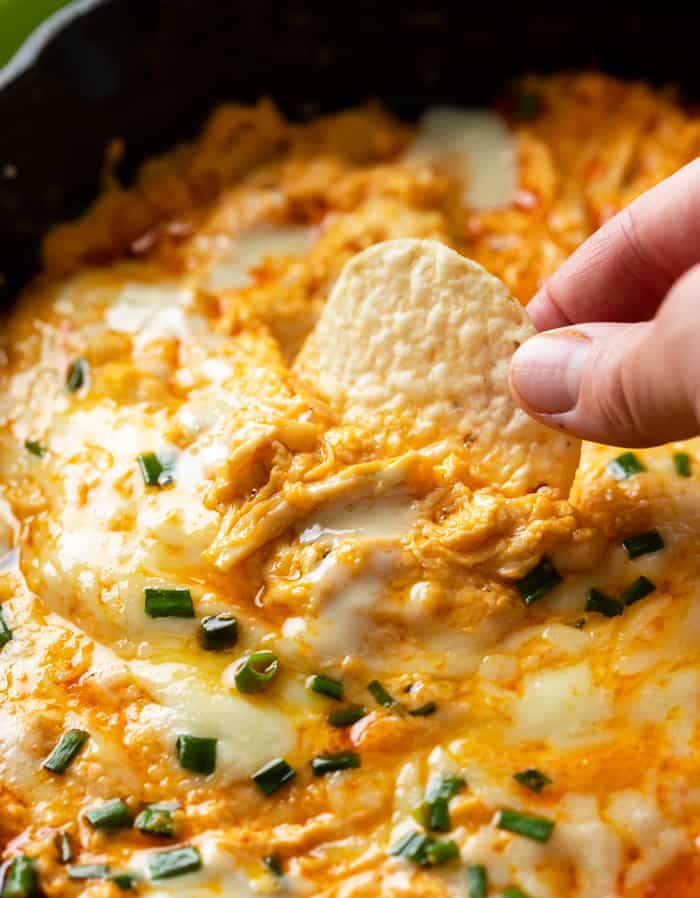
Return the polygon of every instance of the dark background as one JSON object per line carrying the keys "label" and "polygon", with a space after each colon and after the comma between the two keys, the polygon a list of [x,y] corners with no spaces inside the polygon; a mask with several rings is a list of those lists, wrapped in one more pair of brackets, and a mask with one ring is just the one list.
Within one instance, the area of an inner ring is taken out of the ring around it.
{"label": "dark background", "polygon": [[[143,157],[195,132],[212,106],[224,99],[256,100],[261,94],[270,94],[292,117],[303,117],[378,96],[398,112],[411,117],[433,101],[483,104],[499,93],[512,77],[527,72],[596,66],[616,75],[679,84],[688,100],[700,100],[700,15],[666,4],[661,12],[648,12],[628,4],[560,4],[555,10],[538,9],[536,4],[404,3],[324,3],[206,0],[109,0],[71,24],[47,45],[32,68],[0,92],[0,268],[6,279],[0,286],[0,302],[9,299],[36,266],[38,239],[51,223],[77,213],[96,194],[105,145],[115,135],[127,139],[127,153],[119,172],[127,179]],[[7,180],[1,174],[7,163],[16,167],[17,175]]]}

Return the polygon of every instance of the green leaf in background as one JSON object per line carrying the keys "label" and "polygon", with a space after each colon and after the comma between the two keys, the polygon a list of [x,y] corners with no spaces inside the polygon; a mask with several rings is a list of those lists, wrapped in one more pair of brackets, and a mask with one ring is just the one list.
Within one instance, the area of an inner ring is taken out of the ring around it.
{"label": "green leaf in background", "polygon": [[0,0],[0,68],[6,64],[25,40],[38,25],[61,7],[68,5],[69,0]]}

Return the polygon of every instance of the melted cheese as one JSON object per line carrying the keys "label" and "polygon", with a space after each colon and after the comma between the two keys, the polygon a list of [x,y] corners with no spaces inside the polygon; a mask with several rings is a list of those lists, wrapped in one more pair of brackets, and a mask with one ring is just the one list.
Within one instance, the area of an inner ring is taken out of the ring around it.
{"label": "melted cheese", "polygon": [[311,246],[314,236],[313,229],[304,226],[261,224],[233,238],[222,237],[216,244],[213,255],[214,259],[209,268],[206,280],[207,285],[214,289],[242,289],[253,282],[252,270],[260,266],[268,258],[301,256]]}
{"label": "melted cheese", "polygon": [[436,107],[426,112],[421,121],[418,135],[405,154],[406,160],[430,164],[446,170],[463,185],[463,202],[477,208],[494,208],[512,203],[517,181],[515,142],[504,121],[498,115],[478,110],[468,110],[451,107]]}

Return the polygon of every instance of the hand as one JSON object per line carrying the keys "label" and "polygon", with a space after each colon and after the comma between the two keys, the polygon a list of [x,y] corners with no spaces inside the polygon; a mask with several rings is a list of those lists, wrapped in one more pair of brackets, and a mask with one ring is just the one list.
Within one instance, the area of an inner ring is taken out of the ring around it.
{"label": "hand", "polygon": [[690,437],[700,433],[700,264],[700,157],[640,197],[596,232],[558,269],[527,307],[537,330],[545,331],[522,344],[511,361],[511,390],[515,399],[529,414],[548,425],[593,441],[619,446],[642,447]]}

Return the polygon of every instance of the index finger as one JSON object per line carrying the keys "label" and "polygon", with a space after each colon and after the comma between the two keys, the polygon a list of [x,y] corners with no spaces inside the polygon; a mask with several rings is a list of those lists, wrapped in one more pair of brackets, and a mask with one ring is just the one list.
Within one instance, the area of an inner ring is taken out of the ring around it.
{"label": "index finger", "polygon": [[631,322],[651,318],[674,281],[689,268],[700,260],[700,157],[643,194],[586,240],[548,280],[526,308],[539,331],[590,321]]}

